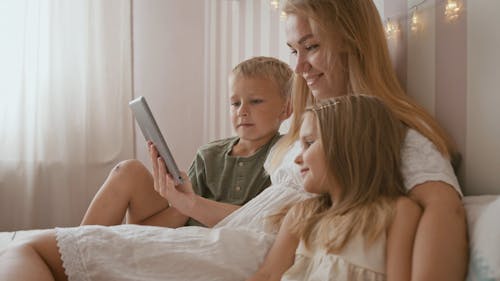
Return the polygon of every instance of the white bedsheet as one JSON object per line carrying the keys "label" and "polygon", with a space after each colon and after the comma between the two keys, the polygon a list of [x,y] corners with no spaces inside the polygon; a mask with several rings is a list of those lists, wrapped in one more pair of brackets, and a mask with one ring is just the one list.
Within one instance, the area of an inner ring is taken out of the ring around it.
{"label": "white bedsheet", "polygon": [[36,229],[38,230],[27,230],[23,231],[7,232],[0,232],[0,251],[1,251],[6,248],[6,247],[12,243],[15,243],[21,241],[26,238],[32,235],[39,233],[44,230],[40,230]]}

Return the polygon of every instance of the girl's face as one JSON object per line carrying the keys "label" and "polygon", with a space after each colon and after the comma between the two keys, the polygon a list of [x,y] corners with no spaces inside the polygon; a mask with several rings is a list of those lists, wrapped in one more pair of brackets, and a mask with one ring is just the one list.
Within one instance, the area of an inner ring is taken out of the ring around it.
{"label": "girl's face", "polygon": [[329,50],[333,56],[333,60],[332,65],[328,66],[326,60],[326,46],[322,45],[319,38],[313,33],[309,22],[306,18],[293,14],[288,14],[286,22],[286,29],[287,45],[290,47],[293,58],[292,63],[295,73],[303,77],[312,93],[315,98],[320,99],[324,99],[347,94],[346,72],[343,69],[339,50],[340,46],[334,46],[334,50]]}
{"label": "girl's face", "polygon": [[304,181],[304,189],[311,193],[321,194],[328,193],[329,191],[327,183],[327,172],[325,154],[317,126],[317,123],[315,115],[311,113],[306,113],[300,130],[300,139],[302,146],[302,151],[295,159],[295,163],[299,165],[300,169],[300,173]]}

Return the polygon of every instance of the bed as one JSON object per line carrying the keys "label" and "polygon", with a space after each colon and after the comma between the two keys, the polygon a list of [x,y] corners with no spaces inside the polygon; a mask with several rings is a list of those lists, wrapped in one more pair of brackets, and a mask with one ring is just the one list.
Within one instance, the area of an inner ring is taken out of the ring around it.
{"label": "bed", "polygon": [[[489,281],[500,280],[500,220],[498,216],[500,215],[500,195],[484,195],[480,196],[466,196],[463,200],[466,209],[468,222],[468,228],[470,243],[470,254],[469,267],[467,281]],[[14,244],[43,230],[29,230],[27,231],[5,232],[0,232],[0,251],[9,245]]]}
{"label": "bed", "polygon": [[37,233],[41,232],[43,230],[24,230],[26,231],[5,232],[0,232],[0,251],[1,251],[9,245],[16,242],[20,241],[28,237]]}
{"label": "bed", "polygon": [[466,196],[463,201],[467,212],[469,243],[469,264],[467,281],[491,281],[500,280],[500,195],[484,195],[482,196]]}

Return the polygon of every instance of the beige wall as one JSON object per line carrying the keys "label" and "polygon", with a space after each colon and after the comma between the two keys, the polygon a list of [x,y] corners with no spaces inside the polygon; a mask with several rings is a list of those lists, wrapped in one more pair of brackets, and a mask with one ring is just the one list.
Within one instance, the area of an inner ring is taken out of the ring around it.
{"label": "beige wall", "polygon": [[[134,91],[135,96],[145,96],[169,145],[181,169],[186,170],[194,155],[197,147],[203,143],[202,135],[203,131],[204,71],[205,58],[204,53],[205,28],[204,24],[205,16],[204,5],[205,1],[193,0],[150,0],[144,1],[133,1]],[[137,158],[148,164],[147,152],[143,137],[136,127],[136,154]]]}
{"label": "beige wall", "polygon": [[467,30],[468,34],[467,47],[468,68],[467,73],[467,122],[465,182],[466,190],[469,194],[486,193],[500,193],[500,56],[500,1],[484,0],[469,0],[467,8],[467,15],[468,19]]}
{"label": "beige wall", "polygon": [[420,28],[416,32],[409,30],[407,32],[408,47],[407,66],[407,93],[428,110],[433,113],[435,112],[435,29],[430,27],[435,26],[435,5],[434,0],[428,0],[419,8],[418,15],[421,23]]}
{"label": "beige wall", "polygon": [[229,1],[205,0],[206,9],[205,27],[207,31],[205,45],[206,62],[205,69],[205,111],[204,139],[208,141],[227,137],[234,134],[230,124],[228,112],[229,106],[227,77],[232,68],[241,61],[256,56],[273,56],[288,62],[290,52],[286,44],[284,28],[284,21],[280,20],[279,11],[271,8],[268,0],[251,0]]}

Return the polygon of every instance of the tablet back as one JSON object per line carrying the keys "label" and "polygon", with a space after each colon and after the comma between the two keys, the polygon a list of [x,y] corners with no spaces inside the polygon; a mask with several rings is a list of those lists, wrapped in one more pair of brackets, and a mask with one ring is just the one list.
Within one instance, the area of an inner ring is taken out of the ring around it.
{"label": "tablet back", "polygon": [[183,183],[180,173],[176,163],[162,134],[144,97],[141,96],[129,102],[129,105],[133,112],[136,120],[147,142],[148,141],[152,141],[154,144],[160,155],[164,160],[169,173],[171,174],[175,181],[176,185]]}

